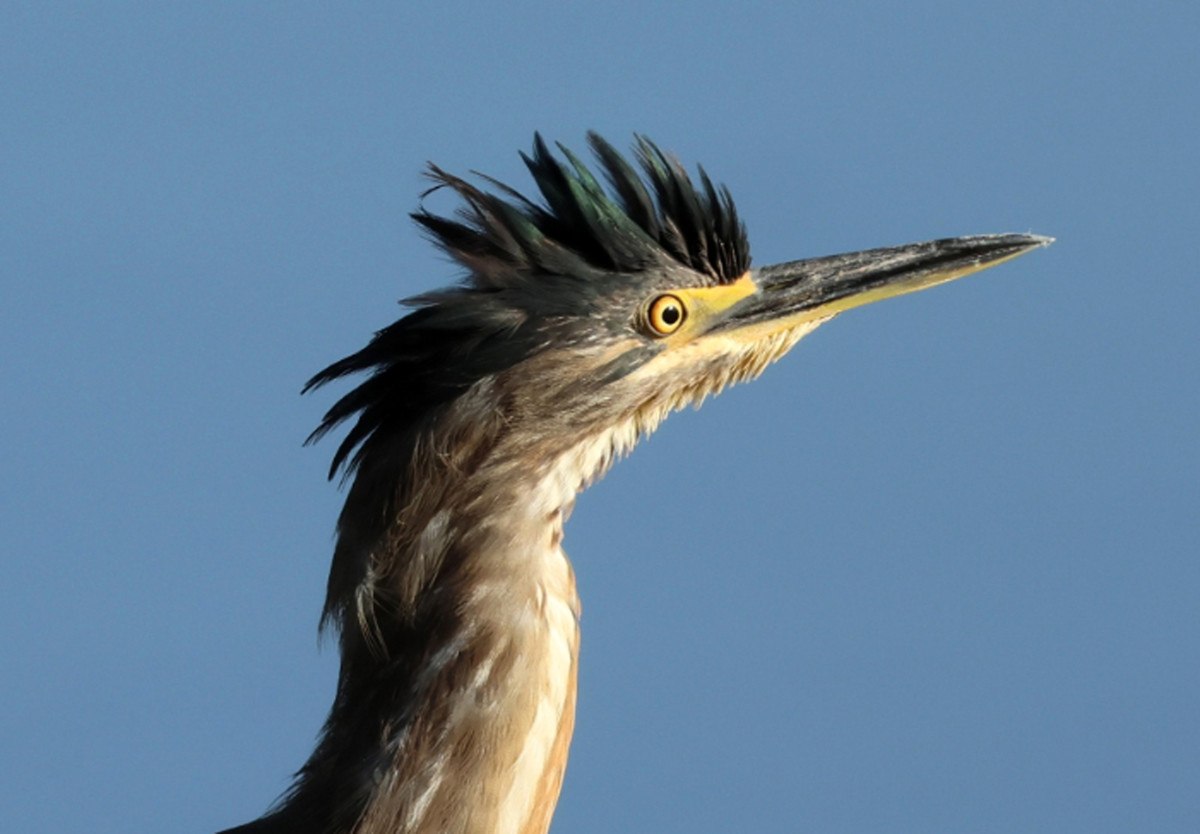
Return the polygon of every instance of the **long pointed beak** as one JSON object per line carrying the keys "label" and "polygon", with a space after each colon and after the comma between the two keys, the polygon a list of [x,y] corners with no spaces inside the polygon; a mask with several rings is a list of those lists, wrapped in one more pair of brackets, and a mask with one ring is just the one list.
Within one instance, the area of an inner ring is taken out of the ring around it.
{"label": "long pointed beak", "polygon": [[784,330],[809,322],[821,321],[855,307],[938,285],[968,275],[1054,242],[1052,238],[1028,234],[1003,234],[951,238],[778,264],[753,270],[750,276],[757,290],[730,307],[719,322],[714,322],[713,331]]}

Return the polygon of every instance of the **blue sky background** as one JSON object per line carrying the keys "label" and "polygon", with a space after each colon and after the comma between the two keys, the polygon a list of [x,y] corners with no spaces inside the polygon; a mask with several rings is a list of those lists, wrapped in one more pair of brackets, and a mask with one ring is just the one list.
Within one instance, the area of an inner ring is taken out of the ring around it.
{"label": "blue sky background", "polygon": [[410,224],[426,159],[528,185],[517,156],[538,129],[579,149],[590,127],[623,145],[638,130],[730,185],[750,230],[756,264],[971,232],[1033,231],[1059,237],[1054,247],[948,287],[855,311],[817,332],[762,379],[674,419],[581,499],[566,533],[585,606],[578,730],[554,832],[1195,831],[1200,814],[1200,413],[1197,246],[1200,217],[1200,8],[1193,3],[799,4],[477,4],[343,6],[308,4],[5,4],[0,32],[0,397],[0,517],[5,567],[0,592],[0,812],[12,832],[209,832],[259,815],[306,757],[333,692],[337,652],[315,639],[339,491],[323,479],[333,445],[300,447],[336,391],[298,398],[301,382],[397,316],[395,301],[457,277]]}

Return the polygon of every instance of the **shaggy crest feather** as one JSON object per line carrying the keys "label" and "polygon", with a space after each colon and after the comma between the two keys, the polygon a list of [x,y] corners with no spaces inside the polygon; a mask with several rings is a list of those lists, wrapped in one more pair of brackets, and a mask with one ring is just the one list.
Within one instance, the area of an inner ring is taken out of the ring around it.
{"label": "shaggy crest feather", "polygon": [[[537,134],[531,155],[521,154],[545,204],[540,205],[504,183],[479,174],[492,191],[484,190],[430,163],[428,175],[435,185],[425,193],[450,188],[463,202],[453,218],[436,215],[422,208],[411,215],[443,250],[469,270],[464,285],[408,299],[414,311],[376,334],[366,347],[320,371],[305,384],[305,393],[344,376],[370,371],[371,375],[331,407],[307,442],[315,442],[346,419],[359,416],[333,456],[329,476],[354,474],[371,438],[380,428],[409,425],[431,408],[454,399],[475,382],[510,365],[537,349],[540,333],[511,302],[509,289],[538,293],[547,306],[554,304],[554,287],[568,281],[575,286],[607,276],[641,273],[650,266],[673,263],[687,267],[712,285],[734,282],[749,269],[750,253],[746,233],[727,188],[715,185],[700,167],[698,187],[680,162],[642,135],[635,138],[636,168],[598,134],[589,132],[588,140],[608,185],[607,190],[580,159],[559,143],[560,161]],[[503,342],[503,351],[475,349]]]}

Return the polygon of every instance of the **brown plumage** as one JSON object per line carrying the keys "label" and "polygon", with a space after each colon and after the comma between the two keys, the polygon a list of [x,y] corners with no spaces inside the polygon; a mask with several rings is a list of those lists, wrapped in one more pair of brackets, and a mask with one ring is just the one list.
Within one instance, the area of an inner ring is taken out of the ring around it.
{"label": "brown plumage", "polygon": [[834,256],[752,270],[745,233],[729,195],[701,173],[697,187],[681,166],[646,139],[637,140],[638,170],[598,137],[590,137],[609,189],[566,149],[560,162],[539,139],[526,161],[544,202],[539,204],[492,180],[489,191],[431,167],[435,187],[453,189],[464,202],[459,217],[413,216],[469,272],[464,285],[413,299],[414,311],[378,333],[366,347],[317,374],[308,389],[357,372],[368,376],[333,405],[312,440],[348,420],[354,421],[332,464],[352,481],[339,522],[323,620],[338,630],[341,665],[337,693],[316,749],[274,811],[231,832],[334,834],[545,834],[560,791],[574,718],[579,606],[572,569],[561,547],[562,528],[577,495],[673,410],[757,374],[818,325],[850,307],[957,278],[1049,242],[1031,235],[978,236]]}

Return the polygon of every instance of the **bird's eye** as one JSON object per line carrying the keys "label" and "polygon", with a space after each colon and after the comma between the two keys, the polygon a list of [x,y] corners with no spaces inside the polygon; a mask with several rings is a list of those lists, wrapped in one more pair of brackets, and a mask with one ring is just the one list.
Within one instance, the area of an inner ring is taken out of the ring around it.
{"label": "bird's eye", "polygon": [[667,294],[658,297],[652,302],[648,310],[648,323],[655,334],[662,336],[669,335],[679,329],[686,316],[684,305],[680,298],[674,295]]}

